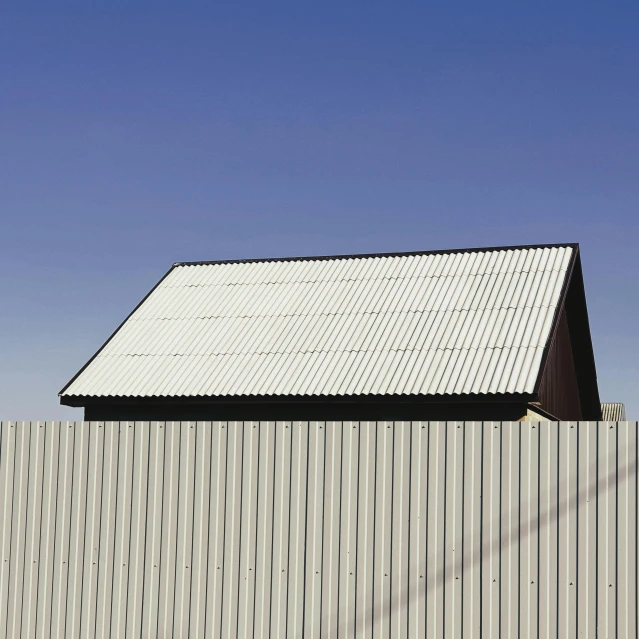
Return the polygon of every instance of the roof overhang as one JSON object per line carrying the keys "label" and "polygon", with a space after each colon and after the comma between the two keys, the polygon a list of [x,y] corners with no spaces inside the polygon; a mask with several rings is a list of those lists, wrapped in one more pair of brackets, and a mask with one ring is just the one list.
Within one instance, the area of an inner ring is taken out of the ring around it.
{"label": "roof overhang", "polygon": [[537,401],[537,394],[461,394],[459,395],[361,395],[339,396],[308,395],[302,396],[232,396],[220,397],[198,396],[163,397],[129,397],[63,396],[60,400],[61,404],[76,407],[104,405],[133,405],[175,406],[186,403],[211,406],[230,406],[242,404],[263,405],[274,405],[313,403],[331,405],[355,404],[366,405],[390,403],[416,404],[441,404],[462,403],[466,404],[487,403],[529,403]]}
{"label": "roof overhang", "polygon": [[[578,244],[557,244],[531,245],[401,253],[390,253],[239,260],[227,260],[212,262],[177,262],[133,310],[89,361],[78,372],[60,392],[60,403],[69,406],[84,407],[88,406],[141,403],[167,406],[185,402],[212,405],[300,403],[305,402],[320,402],[328,404],[364,404],[390,402],[429,404],[453,403],[505,403],[536,402],[539,398],[539,387],[546,359],[556,330],[558,317],[563,308],[567,309],[574,326],[579,355],[576,359],[580,391],[583,391],[586,404],[599,405],[594,359],[586,306]],[[498,393],[446,395],[397,395],[393,394],[373,395],[292,395],[280,396],[266,395],[200,396],[184,395],[176,397],[166,396],[129,396],[69,395],[65,394],[75,381],[107,346],[124,325],[173,271],[176,267],[188,265],[236,264],[306,260],[326,260],[431,255],[550,248],[569,247],[573,249],[567,274],[565,278],[540,367],[534,391],[528,394],[517,393],[509,394]],[[597,396],[591,401],[585,397],[589,393]],[[590,409],[587,414],[595,414]]]}

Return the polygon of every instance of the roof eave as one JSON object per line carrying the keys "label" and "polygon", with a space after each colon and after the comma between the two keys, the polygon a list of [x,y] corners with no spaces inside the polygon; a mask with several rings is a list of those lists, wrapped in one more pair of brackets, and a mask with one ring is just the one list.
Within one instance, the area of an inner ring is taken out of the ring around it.
{"label": "roof eave", "polygon": [[377,403],[395,402],[429,404],[456,403],[528,403],[537,401],[537,395],[533,393],[514,393],[508,394],[421,395],[298,395],[208,396],[90,396],[62,395],[59,402],[63,405],[77,407],[101,404],[121,404],[148,403],[169,405],[183,403],[218,405],[249,404],[290,404],[304,402],[328,403],[332,404]]}

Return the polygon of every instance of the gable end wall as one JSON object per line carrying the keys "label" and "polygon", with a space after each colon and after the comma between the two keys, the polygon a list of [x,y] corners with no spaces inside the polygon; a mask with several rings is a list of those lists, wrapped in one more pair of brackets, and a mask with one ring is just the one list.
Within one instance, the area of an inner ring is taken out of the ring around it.
{"label": "gable end wall", "polygon": [[539,399],[542,409],[563,420],[579,420],[583,418],[577,378],[566,311],[562,309],[559,319],[557,330],[548,356],[539,391]]}

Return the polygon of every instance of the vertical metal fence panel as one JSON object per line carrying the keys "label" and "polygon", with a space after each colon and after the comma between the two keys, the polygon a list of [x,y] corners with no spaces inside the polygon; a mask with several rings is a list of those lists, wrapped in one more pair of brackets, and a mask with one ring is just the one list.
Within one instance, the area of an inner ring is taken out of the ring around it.
{"label": "vertical metal fence panel", "polygon": [[259,486],[258,464],[259,446],[259,422],[246,422],[245,427],[242,472],[242,487],[240,545],[240,554],[239,561],[240,571],[238,599],[238,611],[237,636],[251,636],[254,625],[255,580],[256,576],[256,526],[258,515],[257,495]]}
{"label": "vertical metal fence panel", "polygon": [[[98,639],[105,639],[111,636],[114,572],[114,555],[116,540],[116,515],[120,432],[118,422],[106,422],[101,426],[104,430],[104,444],[102,466],[102,484],[101,505],[99,525],[99,549],[96,573],[97,581],[96,606],[96,613],[93,631]],[[87,631],[91,637],[91,627]]]}
{"label": "vertical metal fence panel", "polygon": [[637,458],[638,434],[636,428],[631,428],[631,423],[623,422],[617,424],[618,498],[618,553],[619,561],[617,605],[618,624],[618,637],[636,637],[639,631],[637,624],[638,599],[637,584],[637,566],[639,542],[637,526]]}
{"label": "vertical metal fence panel", "polygon": [[[423,637],[426,633],[426,622],[424,602],[427,588],[426,571],[427,564],[426,545],[427,523],[427,483],[428,461],[428,435],[425,424],[414,424],[412,428],[412,435],[410,455],[410,484],[409,558],[409,580],[407,597],[409,602],[408,636],[412,638]],[[375,493],[372,492],[373,510],[375,505]]]}
{"label": "vertical metal fence panel", "polygon": [[560,635],[569,639],[577,636],[577,589],[576,585],[577,555],[577,436],[576,422],[559,424],[559,454],[558,485],[559,489],[558,500],[558,540],[558,627]]}
{"label": "vertical metal fence panel", "polygon": [[376,484],[375,490],[377,497],[375,519],[373,585],[374,591],[373,600],[372,619],[373,639],[380,639],[389,635],[389,617],[388,612],[390,604],[391,584],[389,576],[391,571],[392,479],[393,435],[392,422],[378,422],[377,427]]}
{"label": "vertical metal fence panel", "polygon": [[578,432],[577,469],[578,473],[577,490],[578,523],[577,546],[577,597],[578,603],[577,630],[579,638],[594,636],[597,622],[597,474],[597,429],[595,423],[582,422],[577,425]]}
{"label": "vertical metal fence panel", "polygon": [[149,445],[147,474],[148,478],[146,497],[146,508],[147,512],[145,534],[144,565],[144,587],[142,603],[142,616],[141,620],[142,636],[155,637],[158,629],[160,578],[163,503],[162,499],[164,480],[164,443],[166,430],[163,423],[151,422],[148,428]]}
{"label": "vertical metal fence panel", "polygon": [[176,549],[179,513],[179,489],[178,482],[180,459],[180,424],[176,422],[167,422],[163,425],[164,435],[164,466],[163,475],[160,551],[157,637],[169,637],[173,635],[174,623],[176,573]]}
{"label": "vertical metal fence panel", "polygon": [[125,636],[128,630],[127,622],[128,602],[130,585],[129,578],[130,570],[131,520],[133,505],[133,472],[135,460],[134,422],[119,422],[120,446],[117,473],[116,507],[114,531],[114,556],[112,606],[111,636]]}
{"label": "vertical metal fence panel", "polygon": [[[40,552],[35,624],[32,636],[43,639],[50,636],[51,620],[51,602],[53,598],[53,592],[52,588],[55,551],[55,522],[58,491],[58,464],[60,459],[59,450],[61,428],[59,423],[53,422],[43,423],[44,437],[44,453],[42,515],[40,530]],[[4,464],[3,452],[0,448],[0,470]],[[7,521],[3,519],[3,527]]]}
{"label": "vertical metal fence panel", "polygon": [[500,597],[503,613],[501,617],[502,636],[518,637],[521,620],[518,603],[522,588],[527,592],[527,584],[522,585],[523,580],[520,568],[520,515],[525,531],[527,527],[525,519],[528,509],[526,507],[526,514],[520,512],[520,497],[522,470],[525,475],[530,471],[529,460],[524,459],[520,470],[520,445],[521,423],[503,425],[501,444],[501,474],[502,496],[501,537],[502,558],[501,565]]}
{"label": "vertical metal fence panel", "polygon": [[[274,497],[275,450],[275,424],[271,422],[261,422],[259,426],[259,444],[256,497],[257,501],[256,522],[256,553],[254,605],[254,639],[265,639],[270,636],[272,588],[273,573],[272,564],[273,551]],[[321,520],[314,534],[321,530]],[[313,610],[320,617],[320,607]]]}
{"label": "vertical metal fence panel", "polygon": [[195,422],[183,422],[180,429],[179,446],[180,450],[177,499],[177,523],[175,539],[176,548],[175,563],[175,579],[173,636],[188,636],[192,569],[191,562],[192,553],[193,533],[195,461],[196,456],[195,445],[196,440],[195,431]]}
{"label": "vertical metal fence panel", "polygon": [[[481,636],[482,604],[481,574],[483,554],[482,523],[482,496],[483,424],[479,422],[469,422],[464,424],[464,563],[463,575],[464,603],[462,622],[464,638]],[[428,514],[428,523],[430,528],[430,514]],[[432,587],[429,580],[427,588]]]}
{"label": "vertical metal fence panel", "polygon": [[221,630],[223,602],[223,582],[226,494],[228,449],[228,430],[226,422],[212,423],[211,453],[212,475],[210,516],[209,520],[210,548],[208,562],[207,597],[204,637],[220,637]]}
{"label": "vertical metal fence panel", "polygon": [[276,435],[273,522],[273,557],[271,593],[272,597],[270,637],[286,636],[289,587],[288,579],[289,535],[290,480],[292,461],[291,447],[292,433],[290,422],[277,422],[275,425]]}
{"label": "vertical metal fence panel", "polygon": [[84,545],[86,538],[87,485],[89,480],[89,448],[95,424],[88,423],[83,426],[73,426],[75,431],[73,457],[71,503],[70,524],[67,591],[65,604],[66,610],[66,618],[65,622],[67,636],[75,638],[80,637],[80,617],[82,597],[82,585],[84,569],[83,563],[84,557]]}
{"label": "vertical metal fence panel", "polygon": [[[324,535],[323,534],[325,465],[324,461],[325,457],[325,426],[323,422],[313,422],[309,425],[308,440],[308,498],[306,528],[304,533],[306,553],[306,576],[304,584],[304,623],[303,636],[320,636],[322,592],[322,564]],[[370,533],[371,529],[370,525],[363,525],[365,534]],[[363,585],[371,582],[367,579],[363,579]],[[370,429],[366,423],[366,432],[370,434]],[[255,539],[257,546],[259,537]],[[366,547],[366,539],[362,546]],[[362,591],[366,590],[365,586]]]}
{"label": "vertical metal fence panel", "polygon": [[135,422],[2,422],[0,430],[0,638],[43,638],[286,637],[522,637],[636,637],[638,628],[638,424],[634,422],[474,422]]}
{"label": "vertical metal fence panel", "polygon": [[501,521],[501,436],[502,424],[495,422],[487,422],[483,425],[482,468],[482,489],[481,493],[482,513],[482,558],[481,567],[482,575],[481,586],[482,608],[482,637],[489,639],[497,639],[500,634],[500,611],[501,545],[499,541]]}
{"label": "vertical metal fence panel", "polygon": [[371,422],[365,422],[360,425],[359,442],[359,473],[358,477],[359,493],[357,519],[357,571],[355,575],[356,590],[355,613],[355,628],[357,636],[371,636],[372,624],[373,596],[373,582],[372,575],[374,563],[374,526],[375,504],[375,478],[376,458],[375,454],[376,434],[376,424]]}
{"label": "vertical metal fence panel", "polygon": [[83,428],[85,424],[75,424],[66,422],[60,425],[60,442],[59,453],[60,459],[58,469],[57,484],[56,515],[54,541],[53,581],[51,603],[51,614],[49,636],[54,637],[67,637],[65,624],[66,618],[66,606],[68,599],[67,584],[69,557],[69,546],[72,504],[71,500],[73,485],[72,481],[74,458],[74,437],[78,428]]}
{"label": "vertical metal fence panel", "polygon": [[463,528],[463,452],[464,440],[462,428],[462,423],[449,422],[446,426],[446,453],[445,482],[446,490],[445,513],[445,563],[447,567],[445,581],[445,628],[446,636],[452,639],[462,639],[462,616],[463,584],[462,580]]}
{"label": "vertical metal fence panel", "polygon": [[[532,639],[538,637],[538,569],[539,527],[538,518],[539,496],[538,488],[539,448],[539,424],[531,422],[504,425],[505,430],[519,430],[519,436],[519,503],[516,511],[519,517],[518,534],[519,586],[519,612],[510,608],[509,613],[512,619],[518,617],[519,637]],[[504,482],[510,479],[511,475],[503,473]],[[502,604],[504,612],[508,609]]]}
{"label": "vertical metal fence panel", "polygon": [[29,482],[27,500],[28,507],[27,514],[27,524],[25,544],[25,570],[23,588],[22,611],[22,636],[34,637],[36,623],[38,586],[40,565],[42,517],[44,483],[43,479],[45,458],[45,431],[43,422],[32,422],[31,427],[31,443],[29,467]]}
{"label": "vertical metal fence panel", "polygon": [[428,570],[426,600],[427,634],[433,637],[443,637],[444,625],[444,578],[445,574],[444,553],[444,515],[445,479],[445,423],[434,422],[429,424],[429,471],[427,487],[428,493]]}
{"label": "vertical metal fence panel", "polygon": [[[207,579],[207,560],[209,553],[209,532],[211,485],[212,453],[211,447],[212,427],[211,422],[196,422],[195,427],[195,440],[194,444],[195,452],[193,509],[193,541],[191,563],[191,603],[189,621],[189,631],[193,636],[204,637],[206,611]],[[147,539],[147,547],[151,540]]]}
{"label": "vertical metal fence panel", "polygon": [[345,421],[342,427],[343,434],[342,463],[341,509],[339,540],[340,551],[339,558],[339,579],[338,583],[339,595],[338,601],[339,607],[339,618],[338,627],[340,636],[349,636],[354,633],[355,615],[355,584],[357,552],[357,509],[359,458],[358,453],[359,429],[355,423]]}
{"label": "vertical metal fence panel", "polygon": [[126,583],[123,563],[125,559],[124,547],[128,546],[129,532],[127,513],[125,505],[128,494],[127,487],[127,463],[132,458],[130,433],[127,422],[110,422],[104,426],[109,427],[116,436],[116,441],[110,441],[110,470],[113,480],[108,488],[107,510],[104,514],[108,521],[107,530],[106,560],[105,571],[110,576],[110,583],[105,583],[103,600],[103,637],[110,637],[121,631],[125,622],[126,598]]}
{"label": "vertical metal fence panel", "polygon": [[25,565],[26,533],[28,504],[28,483],[29,477],[31,428],[29,424],[22,424],[16,427],[14,469],[13,475],[14,481],[13,489],[11,538],[10,545],[9,568],[8,591],[13,595],[10,599],[7,612],[7,637],[19,637],[21,632],[21,625],[22,617],[21,613]]}
{"label": "vertical metal fence panel", "polygon": [[598,439],[597,443],[598,449],[597,463],[598,467],[597,492],[598,515],[597,548],[597,601],[597,621],[598,637],[617,637],[616,601],[617,593],[617,499],[616,489],[617,483],[617,423],[599,422],[597,425]]}
{"label": "vertical metal fence panel", "polygon": [[[237,632],[238,613],[239,576],[241,521],[242,477],[242,469],[244,450],[244,437],[245,425],[241,422],[228,422],[227,426],[228,432],[227,482],[225,520],[226,527],[224,543],[222,594],[223,605],[222,610],[222,627],[221,636],[230,639],[236,636]],[[286,507],[283,511],[288,515],[291,501],[287,500]]]}
{"label": "vertical metal fence panel", "polygon": [[13,477],[15,438],[15,429],[12,422],[6,422],[1,425],[0,436],[0,515],[2,519],[2,528],[0,536],[0,610],[1,614],[0,621],[0,638],[5,639],[7,635],[7,616],[10,599],[9,594],[9,560],[11,553],[10,543],[11,539],[11,528],[13,521],[12,505],[13,499],[13,488],[14,484]]}
{"label": "vertical metal fence panel", "polygon": [[[340,423],[329,422],[325,423],[325,456],[326,484],[324,496],[324,523],[323,528],[324,550],[322,585],[323,589],[320,630],[323,635],[331,639],[337,637],[339,594],[338,590],[339,576],[339,554],[341,498],[342,464],[342,439],[343,431]],[[277,636],[272,633],[268,636]],[[276,461],[276,467],[280,462]]]}
{"label": "vertical metal fence panel", "polygon": [[89,441],[85,523],[83,555],[82,594],[80,609],[80,621],[79,636],[86,637],[95,632],[96,608],[96,600],[98,581],[98,566],[101,536],[101,525],[100,520],[102,493],[104,476],[104,457],[105,431],[103,422],[92,424],[92,436]]}
{"label": "vertical metal fence panel", "polygon": [[411,444],[411,422],[398,422],[396,426],[394,497],[394,513],[395,531],[393,535],[394,556],[393,561],[393,589],[392,604],[393,625],[391,629],[392,636],[405,638],[408,632],[408,615],[412,603],[408,595],[408,587],[411,569],[409,551],[410,498],[411,488],[410,482]]}
{"label": "vertical metal fence panel", "polygon": [[[542,422],[538,424],[540,430],[539,439],[539,453],[540,457],[539,472],[540,525],[539,556],[539,633],[541,637],[551,637],[558,636],[558,592],[557,588],[558,568],[558,508],[559,480],[558,467],[559,425],[554,422]],[[522,451],[522,457],[527,452]]]}
{"label": "vertical metal fence panel", "polygon": [[[142,632],[143,611],[142,607],[144,587],[145,564],[146,522],[148,512],[149,458],[150,441],[149,441],[151,426],[149,422],[135,422],[133,431],[134,445],[131,491],[129,561],[127,562],[128,574],[127,631],[133,634]],[[186,479],[182,485],[188,485]]]}
{"label": "vertical metal fence panel", "polygon": [[287,629],[289,636],[296,637],[303,635],[303,604],[305,577],[306,530],[308,461],[308,423],[294,422],[290,424],[292,437],[290,494],[289,499],[289,524],[290,528],[288,550],[288,584]]}

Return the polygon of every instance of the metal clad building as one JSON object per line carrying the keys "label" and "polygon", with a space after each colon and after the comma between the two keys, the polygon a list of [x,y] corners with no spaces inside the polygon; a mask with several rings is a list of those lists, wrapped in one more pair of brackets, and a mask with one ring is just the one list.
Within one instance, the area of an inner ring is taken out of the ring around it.
{"label": "metal clad building", "polygon": [[602,419],[609,421],[626,421],[626,416],[625,405],[622,403],[601,403]]}
{"label": "metal clad building", "polygon": [[[530,401],[555,418],[599,418],[600,411],[586,310],[577,244],[421,253],[176,264],[61,393],[62,403],[87,407],[88,417],[121,419],[134,414],[167,420],[171,406],[182,405],[181,417],[208,402],[207,420],[219,414],[219,407],[230,402],[257,405],[256,418],[265,419],[266,403],[294,401],[297,406],[327,407],[340,402],[387,402],[406,409],[408,401],[521,403],[521,417]],[[483,418],[479,407],[468,412],[473,419]],[[592,410],[583,398],[595,398]],[[313,419],[323,412],[315,407]],[[337,410],[338,419],[349,418]],[[379,420],[379,411],[369,413]]]}
{"label": "metal clad building", "polygon": [[[250,395],[439,394],[532,391],[572,251],[569,247],[548,249],[346,259],[186,265],[174,268],[65,393],[69,395],[149,396]],[[424,374],[410,375],[416,365]],[[386,366],[388,359],[401,361]],[[458,374],[463,365],[466,375]]]}
{"label": "metal clad building", "polygon": [[0,431],[0,637],[118,637],[394,637],[522,637],[637,637],[637,422],[474,422],[403,422],[27,423],[3,422]]}

